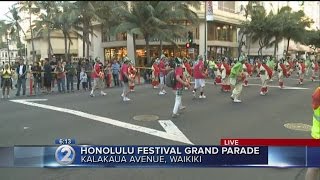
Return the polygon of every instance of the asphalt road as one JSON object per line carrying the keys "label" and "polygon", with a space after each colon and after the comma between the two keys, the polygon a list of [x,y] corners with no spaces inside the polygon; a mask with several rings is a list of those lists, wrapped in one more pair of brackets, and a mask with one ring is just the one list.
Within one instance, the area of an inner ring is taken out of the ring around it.
{"label": "asphalt road", "polygon": [[[268,96],[259,96],[259,86],[255,85],[244,88],[241,98],[244,103],[236,104],[231,102],[229,93],[222,93],[217,85],[207,84],[205,92],[207,99],[193,99],[191,91],[185,91],[183,95],[183,103],[187,108],[180,117],[172,120],[171,115],[174,102],[174,94],[167,88],[168,95],[158,96],[158,89],[152,89],[150,85],[136,86],[136,92],[129,94],[130,102],[122,102],[120,95],[122,91],[118,88],[106,89],[107,95],[90,98],[88,92],[78,92],[69,94],[51,95],[36,97],[21,97],[19,98],[40,98],[49,100],[37,103],[76,110],[162,131],[164,131],[158,121],[139,121],[133,120],[133,116],[140,115],[159,115],[159,120],[171,120],[190,141],[196,145],[218,145],[221,138],[310,138],[310,132],[290,130],[283,126],[287,123],[302,123],[311,125],[312,112],[311,107],[311,95],[315,88],[319,86],[319,82],[306,81],[302,87],[309,89],[292,90],[270,87]],[[21,104],[5,100],[0,100],[0,146],[27,145],[52,145],[55,139],[62,137],[75,138],[78,144],[130,145],[184,145],[182,143],[123,128],[73,115]],[[12,180],[21,179],[25,180],[44,179],[71,179],[131,179],[137,180],[162,179],[203,180],[207,179],[226,180],[242,179],[255,180],[293,180],[300,172],[299,180],[303,179],[304,173],[303,169],[251,168],[197,168],[155,169],[151,168],[145,169],[92,169],[67,169],[3,168],[0,172],[0,179]],[[296,86],[297,81],[292,79],[286,79],[285,86]],[[250,79],[249,84],[260,84],[258,79]],[[270,84],[276,86],[278,82],[274,81]]]}

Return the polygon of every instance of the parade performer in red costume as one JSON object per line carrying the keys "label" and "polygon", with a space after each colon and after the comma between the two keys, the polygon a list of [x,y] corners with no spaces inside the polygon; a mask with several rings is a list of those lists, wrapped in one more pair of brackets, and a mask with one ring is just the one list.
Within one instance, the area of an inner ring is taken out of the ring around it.
{"label": "parade performer in red costume", "polygon": [[134,92],[135,83],[135,79],[137,71],[132,62],[133,61],[130,61],[128,67],[128,71],[129,79],[132,81],[129,81],[129,86],[130,92]]}
{"label": "parade performer in red costume", "polygon": [[229,77],[231,70],[231,68],[229,64],[228,65],[228,60],[226,57],[223,62],[221,67],[222,71],[222,83],[221,90],[224,92],[230,92],[231,90],[230,80]]}
{"label": "parade performer in red costume", "polygon": [[315,60],[313,60],[312,63],[311,67],[312,69],[312,78],[311,76],[312,80],[313,81],[314,81],[316,77],[317,73],[319,76],[318,72],[319,74],[319,65],[317,61]]}
{"label": "parade performer in red costume", "polygon": [[222,70],[221,68],[222,64],[220,59],[218,59],[215,66],[215,72],[214,70],[215,75],[215,79],[214,84],[220,84],[222,83],[221,70]]}
{"label": "parade performer in red costume", "polygon": [[296,63],[296,65],[298,72],[299,79],[298,84],[301,85],[303,84],[304,77],[305,71],[305,64],[301,58],[299,61],[299,62]]}
{"label": "parade performer in red costume", "polygon": [[279,88],[283,89],[282,88],[284,87],[284,83],[283,81],[284,77],[288,77],[288,75],[287,68],[285,64],[285,60],[283,59],[281,59],[277,65],[278,66],[277,68],[278,72],[278,76]]}
{"label": "parade performer in red costume", "polygon": [[158,66],[160,60],[159,59],[158,57],[154,62],[152,66],[152,85],[154,89],[157,89],[159,84],[159,78],[160,70]]}
{"label": "parade performer in red costume", "polygon": [[246,57],[245,62],[243,65],[243,69],[245,77],[243,83],[245,84],[243,84],[246,88],[248,85],[248,79],[252,74],[252,67],[250,63],[249,63],[247,58]]}
{"label": "parade performer in red costume", "polygon": [[268,86],[267,84],[269,80],[270,80],[272,76],[272,72],[271,68],[269,68],[266,64],[266,60],[263,60],[261,65],[260,68],[260,77],[262,85],[261,88],[260,95],[266,95],[268,92]]}

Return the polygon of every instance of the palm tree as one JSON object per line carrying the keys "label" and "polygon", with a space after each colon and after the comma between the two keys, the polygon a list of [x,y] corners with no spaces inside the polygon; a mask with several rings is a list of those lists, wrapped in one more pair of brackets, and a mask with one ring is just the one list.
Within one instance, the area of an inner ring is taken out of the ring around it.
{"label": "palm tree", "polygon": [[18,9],[14,6],[13,7],[9,9],[10,15],[7,15],[5,16],[9,19],[8,23],[10,27],[11,25],[13,32],[12,31],[13,35],[12,39],[13,38],[17,42],[18,54],[20,56],[22,56],[23,49],[21,49],[25,46],[22,46],[20,34],[21,30],[24,34],[24,32],[20,25],[21,20],[22,20],[20,16],[19,15]]}
{"label": "palm tree", "polygon": [[40,20],[36,20],[32,21],[34,22],[35,29],[34,27],[35,36],[37,37],[42,36],[42,37],[47,36],[48,44],[48,48],[47,53],[48,51],[48,58],[50,62],[52,57],[53,51],[51,41],[51,33],[54,29],[54,17],[56,17],[58,13],[58,5],[56,1],[37,1],[36,4],[37,7],[43,10],[45,10],[45,12],[40,14],[39,17]]}
{"label": "palm tree", "polygon": [[[62,7],[62,11],[58,13],[60,14],[55,18],[55,27],[60,30],[61,30],[64,36],[65,48],[65,60],[67,61],[69,60],[70,48],[71,44],[73,44],[72,42],[70,33],[74,33],[81,37],[83,36],[77,32],[79,31],[75,30],[81,28],[77,26],[78,19],[79,13],[76,9],[76,5],[72,3],[67,2],[63,2],[61,5]],[[68,39],[69,41],[69,49],[68,46]]]}
{"label": "palm tree", "polygon": [[[160,38],[167,41],[172,40],[175,34],[180,36],[185,32],[185,28],[178,24],[178,23],[174,25],[176,22],[187,19],[189,17],[193,16],[197,17],[196,13],[192,12],[189,8],[187,4],[179,2],[179,3],[171,1],[146,1],[142,2],[136,1],[131,3],[130,11],[126,8],[115,8],[113,12],[121,17],[120,20],[121,21],[120,25],[116,28],[115,32],[128,32],[131,34],[135,34],[142,35],[144,38],[146,43],[147,59],[148,63],[150,63],[150,45],[149,45],[151,38],[156,37]],[[174,30],[174,32],[170,32],[170,30]],[[178,28],[181,31],[177,31]]]}
{"label": "palm tree", "polygon": [[[92,22],[96,20],[100,21],[100,18],[97,16],[95,8],[93,5],[93,2],[89,1],[78,1],[74,3],[77,5],[77,9],[80,14],[79,16],[79,20],[81,21],[83,28],[83,56],[89,58],[90,46],[91,45],[89,36],[92,35],[96,35],[93,33]],[[85,51],[85,45],[87,45],[86,54]]]}
{"label": "palm tree", "polygon": [[11,25],[6,23],[6,22],[2,20],[1,22],[0,20],[0,37],[1,37],[5,36],[6,43],[8,54],[9,64],[11,64],[10,51],[9,40],[9,36],[12,36],[14,34],[14,30],[12,26]]}
{"label": "palm tree", "polygon": [[36,55],[35,53],[34,42],[34,38],[32,22],[31,16],[32,18],[32,14],[36,14],[39,13],[40,9],[39,8],[35,6],[36,1],[23,1],[22,5],[19,10],[19,12],[25,12],[29,13],[29,25],[31,37],[32,49],[32,61],[35,61],[35,55]]}

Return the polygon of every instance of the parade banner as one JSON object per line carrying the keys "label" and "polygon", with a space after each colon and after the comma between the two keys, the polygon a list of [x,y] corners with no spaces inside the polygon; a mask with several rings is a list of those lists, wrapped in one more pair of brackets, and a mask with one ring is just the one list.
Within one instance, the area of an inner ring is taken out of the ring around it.
{"label": "parade banner", "polygon": [[214,20],[213,13],[213,1],[205,1],[206,3],[206,21],[213,21]]}
{"label": "parade banner", "polygon": [[46,146],[26,146],[4,147],[0,148],[0,167],[31,167],[54,168],[88,168],[92,167],[99,168],[198,168],[221,167],[284,167],[288,168],[307,167],[320,167],[320,146],[316,147],[302,146],[213,146],[112,146],[76,145],[62,144],[64,145]]}

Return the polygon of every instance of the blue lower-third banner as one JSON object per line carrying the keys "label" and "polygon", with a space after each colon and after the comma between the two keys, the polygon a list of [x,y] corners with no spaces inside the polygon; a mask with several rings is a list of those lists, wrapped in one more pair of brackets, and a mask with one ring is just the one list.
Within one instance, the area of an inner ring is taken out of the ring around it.
{"label": "blue lower-third banner", "polygon": [[320,147],[289,147],[245,146],[103,146],[81,145],[62,145],[58,146],[26,146],[6,147],[0,148],[0,167],[44,167],[48,168],[79,167],[95,167],[102,168],[106,167],[115,168],[117,167],[122,168],[130,167],[137,168],[147,167],[154,168],[167,168],[210,167],[320,167]]}

